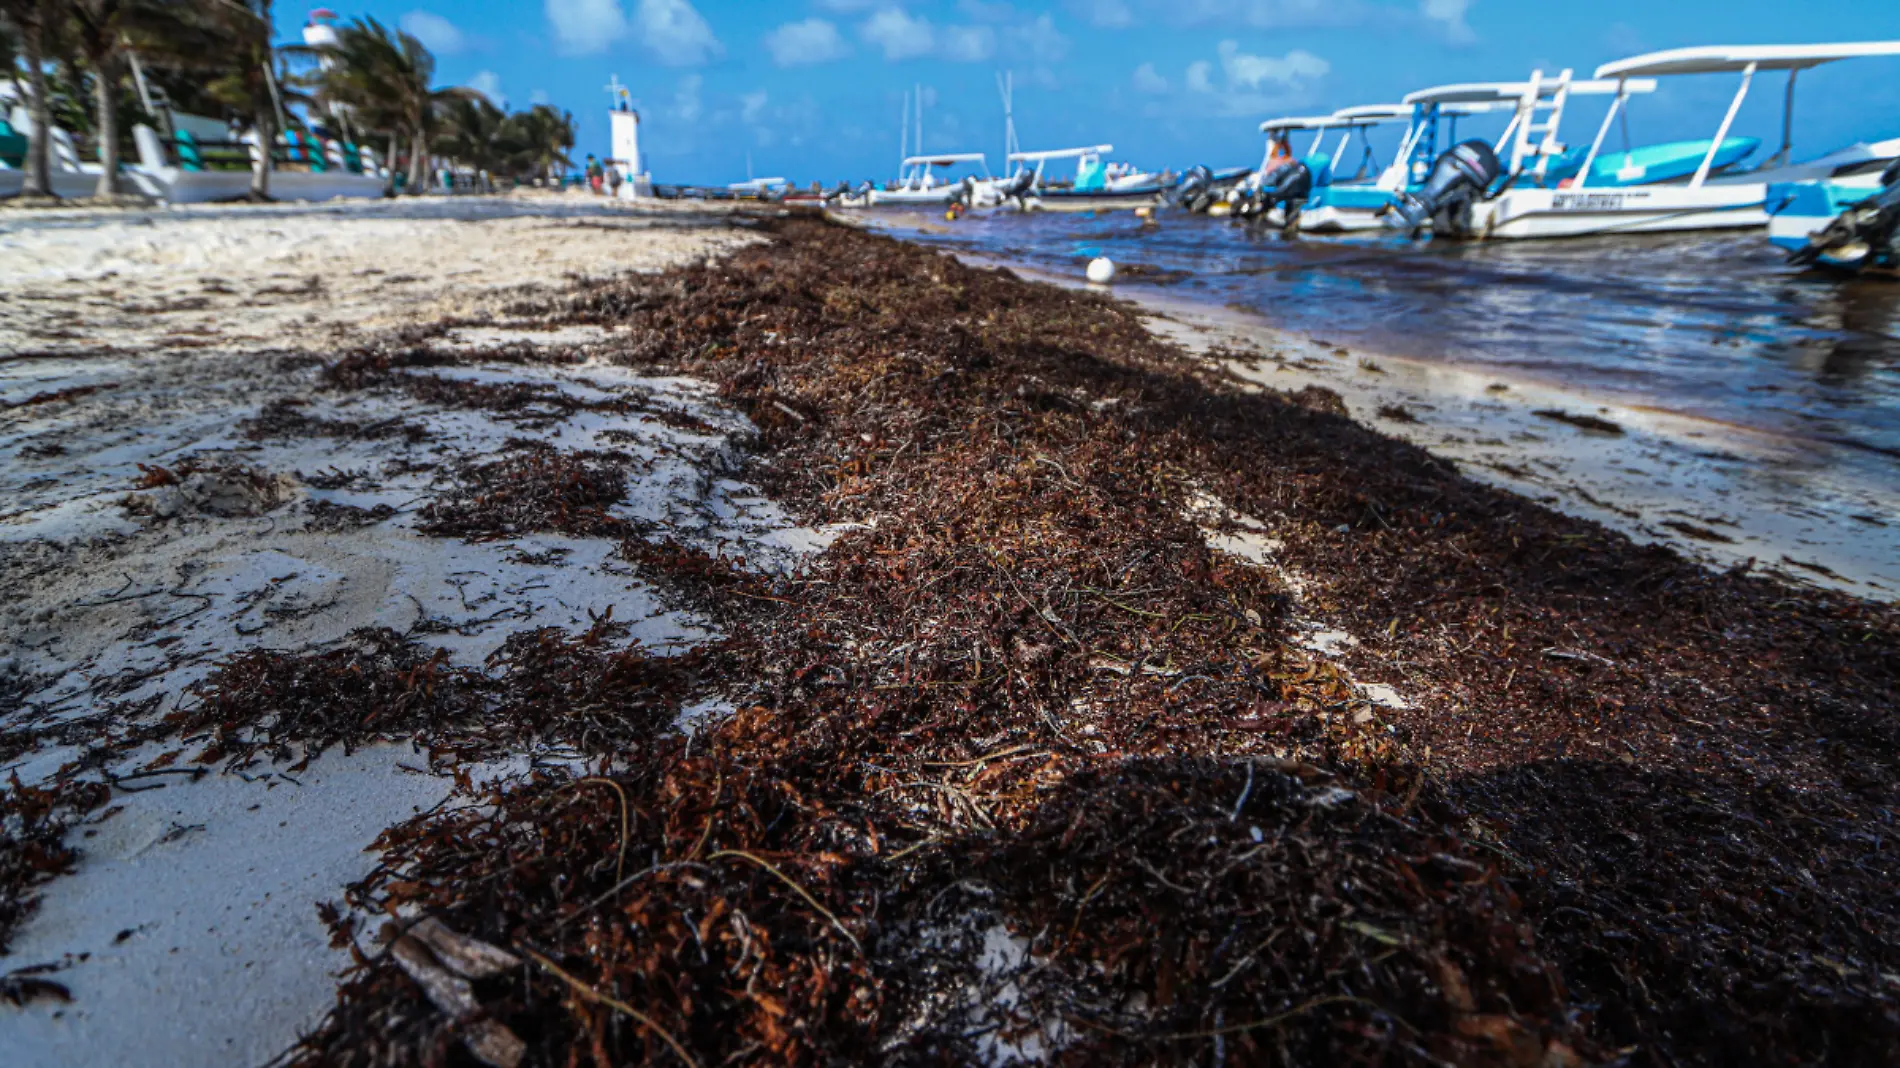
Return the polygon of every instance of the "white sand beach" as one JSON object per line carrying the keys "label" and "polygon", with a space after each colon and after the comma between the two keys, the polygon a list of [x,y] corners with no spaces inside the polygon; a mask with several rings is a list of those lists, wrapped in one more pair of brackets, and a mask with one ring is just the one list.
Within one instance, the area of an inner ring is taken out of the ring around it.
{"label": "white sand beach", "polygon": [[[54,780],[111,740],[174,711],[220,659],[252,648],[304,654],[334,648],[364,626],[422,635],[458,664],[477,666],[512,632],[545,625],[580,631],[608,614],[649,650],[683,651],[713,633],[709,622],[667,608],[602,539],[533,533],[476,542],[418,534],[415,514],[460,466],[494,456],[510,438],[528,433],[566,448],[628,452],[640,473],[616,513],[658,524],[684,542],[786,560],[823,542],[724,471],[749,424],[693,380],[644,378],[588,357],[605,330],[549,330],[508,318],[509,303],[562,288],[574,277],[656,270],[720,254],[755,240],[714,215],[656,211],[461,220],[393,217],[372,207],[353,209],[116,213],[0,220],[0,424],[0,730],[33,732],[41,743],[0,766],[29,786]],[[332,949],[314,908],[371,867],[366,849],[383,829],[444,800],[453,783],[404,745],[326,754],[296,773],[280,767],[130,782],[75,840],[83,852],[76,873],[51,881],[0,970],[51,963],[74,1002],[30,1005],[3,1023],[8,1065],[260,1063],[283,1050],[328,1007],[345,953]],[[422,372],[588,400],[627,399],[638,411],[449,408],[397,393],[324,391],[322,364],[384,330],[447,318],[479,323],[421,341],[464,360]],[[177,747],[157,743],[107,758],[103,770],[121,775],[170,764]],[[578,359],[556,366],[481,361],[481,352],[556,347]],[[294,414],[300,426],[372,428],[370,433],[274,433],[245,422],[271,411]],[[488,770],[506,776],[562,754],[523,753]],[[164,485],[148,475],[196,470]]]}

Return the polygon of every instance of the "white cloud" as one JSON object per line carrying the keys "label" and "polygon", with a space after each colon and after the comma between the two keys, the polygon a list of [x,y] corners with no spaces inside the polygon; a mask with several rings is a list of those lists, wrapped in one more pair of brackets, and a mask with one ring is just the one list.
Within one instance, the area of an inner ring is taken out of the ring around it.
{"label": "white cloud", "polygon": [[1212,66],[1208,61],[1200,60],[1191,63],[1186,70],[1185,82],[1189,90],[1197,92],[1210,93],[1215,90],[1210,78]]}
{"label": "white cloud", "polygon": [[503,100],[499,76],[494,71],[484,70],[471,77],[466,86],[479,93],[498,106],[503,105]]}
{"label": "white cloud", "polygon": [[590,54],[604,52],[627,32],[628,24],[618,0],[544,0],[544,8],[560,50],[570,54]]}
{"label": "white cloud", "polygon": [[1437,24],[1449,44],[1462,46],[1475,43],[1477,36],[1466,21],[1466,14],[1474,0],[1420,0],[1420,15],[1430,24]]}
{"label": "white cloud", "polygon": [[531,91],[529,96],[530,104],[535,105],[546,105],[551,103],[551,95],[544,89],[536,89]]}
{"label": "white cloud", "polygon": [[948,26],[939,35],[939,52],[944,59],[956,62],[983,62],[994,54],[996,46],[996,34],[989,26]]}
{"label": "white cloud", "polygon": [[763,90],[759,90],[741,95],[741,121],[749,126],[756,123],[763,113],[769,98],[767,92]]}
{"label": "white cloud", "polygon": [[1111,29],[1128,27],[1134,23],[1133,13],[1126,0],[1071,0],[1070,9],[1094,27]]}
{"label": "white cloud", "polygon": [[1240,52],[1237,42],[1225,39],[1217,47],[1228,88],[1256,89],[1268,82],[1288,87],[1302,80],[1322,77],[1331,71],[1330,62],[1302,49],[1294,49],[1282,57],[1263,57]]}
{"label": "white cloud", "polygon": [[696,122],[702,114],[702,105],[700,95],[703,79],[701,75],[691,74],[682,78],[676,91],[672,110],[675,117],[686,123]]}
{"label": "white cloud", "polygon": [[781,25],[765,37],[764,42],[778,66],[785,67],[826,63],[849,55],[850,49],[832,22],[817,18]]}
{"label": "white cloud", "polygon": [[1016,8],[1005,0],[959,0],[957,7],[960,13],[978,22],[1002,23],[1015,20],[1017,16]]}
{"label": "white cloud", "polygon": [[1278,29],[1356,26],[1390,15],[1392,10],[1363,0],[1165,0],[1165,14],[1175,22],[1190,25],[1213,23],[1229,26],[1238,24],[1261,29]]}
{"label": "white cloud", "polygon": [[723,54],[724,49],[706,21],[688,0],[639,0],[633,20],[643,44],[661,63],[671,66],[694,66]]}
{"label": "white cloud", "polygon": [[399,21],[400,28],[414,37],[433,53],[447,55],[458,53],[466,47],[467,41],[462,31],[446,18],[426,11],[415,10],[402,15]]}
{"label": "white cloud", "polygon": [[1166,78],[1159,74],[1152,62],[1145,62],[1135,69],[1133,76],[1133,85],[1137,91],[1146,94],[1165,94],[1169,89],[1169,83]]}
{"label": "white cloud", "polygon": [[1012,52],[1039,63],[1054,63],[1065,58],[1070,42],[1056,27],[1051,16],[1045,13],[1033,20],[1011,28],[1006,31]]}
{"label": "white cloud", "polygon": [[1316,94],[1314,83],[1332,70],[1329,61],[1302,49],[1294,49],[1282,56],[1259,56],[1241,52],[1237,41],[1223,40],[1218,47],[1220,82],[1215,84],[1215,64],[1205,60],[1193,62],[1187,69],[1185,83],[1190,91],[1216,96],[1210,106],[1218,114],[1229,116],[1257,116],[1309,105]]}
{"label": "white cloud", "polygon": [[894,61],[930,54],[935,48],[935,32],[928,20],[910,15],[901,9],[892,7],[877,11],[861,26],[860,31],[864,39],[882,49],[887,60]]}

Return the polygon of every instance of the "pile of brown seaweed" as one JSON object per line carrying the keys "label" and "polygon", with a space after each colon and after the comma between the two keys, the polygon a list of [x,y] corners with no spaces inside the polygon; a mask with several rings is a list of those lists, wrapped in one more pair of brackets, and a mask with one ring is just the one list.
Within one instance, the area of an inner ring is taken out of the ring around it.
{"label": "pile of brown seaweed", "polygon": [[[583,288],[548,321],[613,324],[622,363],[711,380],[761,428],[754,476],[808,520],[859,524],[798,575],[750,575],[739,563],[629,537],[621,554],[695,598],[728,632],[713,656],[735,714],[685,740],[669,729],[680,687],[643,703],[641,675],[574,675],[558,656],[520,663],[517,694],[494,698],[471,729],[508,733],[548,715],[611,725],[570,735],[598,768],[585,779],[554,775],[387,834],[383,867],[350,894],[356,908],[409,920],[426,913],[525,962],[471,986],[474,1011],[445,1016],[388,953],[365,957],[297,1057],[326,1064],[453,1063],[476,1028],[505,1025],[535,1064],[1060,1061],[1066,1063],[1891,1063],[1900,1050],[1892,712],[1900,685],[1900,624],[1893,609],[1718,573],[1461,478],[1446,465],[1302,399],[1248,393],[1148,334],[1132,309],[847,230],[793,221],[768,245],[701,268]],[[1210,549],[1187,509],[1205,494],[1267,522],[1301,588],[1298,601],[1276,573]],[[1335,661],[1297,647],[1295,613],[1351,630],[1360,643]],[[1410,708],[1373,707],[1347,673],[1402,688]]]}
{"label": "pile of brown seaweed", "polygon": [[715,669],[713,658],[702,652],[660,656],[619,640],[626,630],[607,616],[575,636],[552,627],[514,633],[480,670],[452,665],[444,652],[385,628],[359,630],[337,649],[303,656],[259,648],[228,658],[191,690],[194,699],[141,737],[173,737],[197,746],[193,761],[244,767],[261,759],[299,769],[333,745],[349,750],[372,741],[413,740],[443,759],[477,759],[540,741],[580,745],[592,752],[632,755],[676,718],[683,702],[705,687],[701,680]]}
{"label": "pile of brown seaweed", "polygon": [[0,786],[0,955],[5,953],[14,930],[38,908],[37,885],[70,869],[78,853],[65,841],[68,828],[78,818],[100,807],[109,799],[110,790],[100,782],[70,782],[44,787],[23,785],[16,774]]}

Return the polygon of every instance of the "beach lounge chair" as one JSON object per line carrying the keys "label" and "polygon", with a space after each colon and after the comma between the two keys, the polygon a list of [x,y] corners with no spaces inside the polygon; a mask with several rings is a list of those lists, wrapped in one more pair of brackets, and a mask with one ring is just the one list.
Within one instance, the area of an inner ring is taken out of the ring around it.
{"label": "beach lounge chair", "polygon": [[295,130],[285,132],[284,139],[290,161],[306,163],[312,172],[322,173],[326,168],[324,153],[320,145],[312,139]]}
{"label": "beach lounge chair", "polygon": [[206,171],[205,162],[195,137],[188,131],[182,129],[177,131],[174,143],[179,167],[186,171]]}
{"label": "beach lounge chair", "polygon": [[10,123],[0,118],[0,167],[15,169],[24,167],[25,158],[28,150],[27,138],[14,130]]}

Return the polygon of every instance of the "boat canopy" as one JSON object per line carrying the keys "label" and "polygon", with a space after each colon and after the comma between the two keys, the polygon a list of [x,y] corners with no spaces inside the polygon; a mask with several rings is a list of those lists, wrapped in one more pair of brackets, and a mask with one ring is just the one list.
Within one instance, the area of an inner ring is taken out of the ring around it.
{"label": "boat canopy", "polygon": [[1007,158],[1013,162],[1040,162],[1049,160],[1079,158],[1087,156],[1105,154],[1113,151],[1113,146],[1108,144],[1089,147],[1029,152],[1013,152]]}
{"label": "boat canopy", "polygon": [[906,157],[902,164],[907,167],[922,165],[943,166],[973,162],[981,163],[986,161],[986,154],[981,152],[925,155]]}
{"label": "boat canopy", "polygon": [[1900,40],[1823,44],[1751,46],[1701,46],[1648,53],[1604,64],[1594,72],[1597,79],[1665,75],[1780,70],[1797,71],[1843,59],[1900,55]]}
{"label": "boat canopy", "polygon": [[1387,122],[1409,121],[1413,115],[1413,107],[1405,104],[1376,104],[1343,108],[1333,113],[1332,118],[1342,122],[1358,124],[1375,124]]}
{"label": "boat canopy", "polygon": [[1333,115],[1286,117],[1267,120],[1260,125],[1260,131],[1268,134],[1284,132],[1318,130],[1327,130],[1345,124]]}
{"label": "boat canopy", "polygon": [[[1402,100],[1409,105],[1452,104],[1516,104],[1531,91],[1532,83],[1526,81],[1484,83],[1460,83],[1424,89],[1407,95]],[[1551,79],[1538,82],[1539,97],[1554,97],[1560,88],[1567,86],[1569,93],[1577,95],[1607,95],[1620,93],[1648,93],[1657,89],[1654,79],[1603,79],[1600,71],[1598,80],[1571,80]]]}

